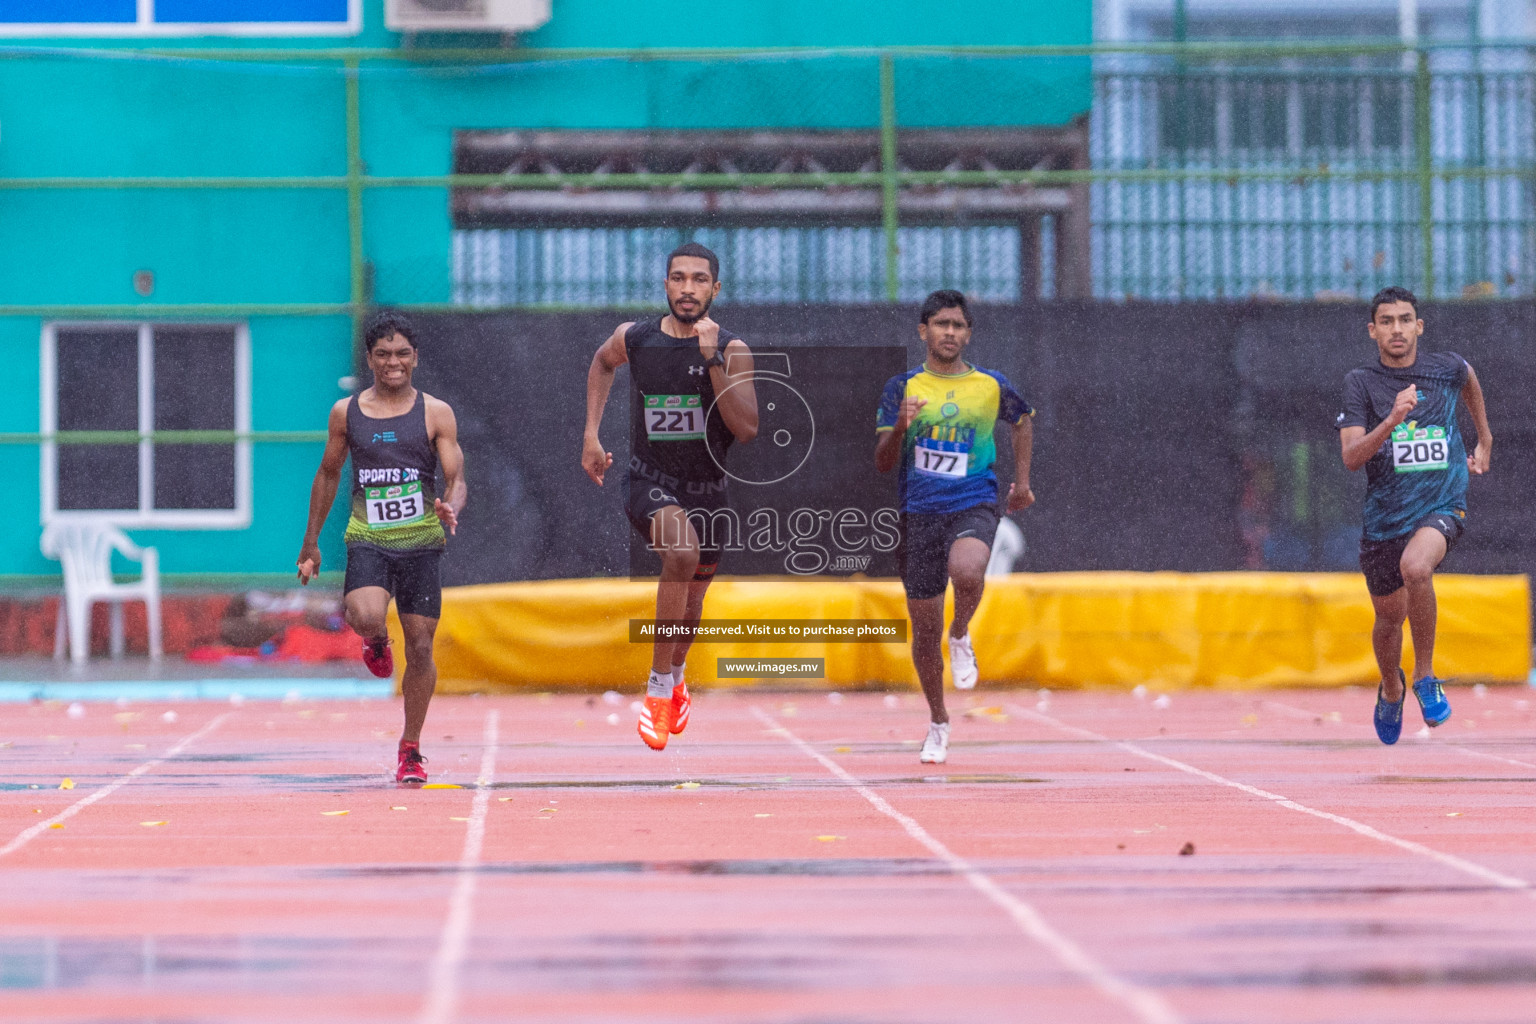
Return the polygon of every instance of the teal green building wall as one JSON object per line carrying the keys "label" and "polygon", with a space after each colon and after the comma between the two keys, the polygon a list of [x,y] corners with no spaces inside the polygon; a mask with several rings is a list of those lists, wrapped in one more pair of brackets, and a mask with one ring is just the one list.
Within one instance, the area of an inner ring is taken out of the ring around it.
{"label": "teal green building wall", "polygon": [[[173,53],[214,47],[394,47],[401,40],[383,29],[382,0],[365,0],[363,32],[347,39],[26,40],[9,47],[37,54],[0,61],[0,179],[65,176],[340,176],[346,173],[346,82],[338,62],[235,63]],[[342,189],[0,189],[0,306],[220,303],[345,304],[350,294],[347,194]],[[452,131],[473,128],[867,128],[879,125],[877,58],[834,54],[684,62],[615,58],[450,66],[376,59],[363,61],[359,84],[362,158],[369,175],[440,175],[450,171]],[[1091,1],[1003,4],[966,0],[941,6],[922,0],[857,0],[836,5],[745,0],[708,5],[679,20],[676,7],[648,0],[555,0],[553,21],[519,41],[532,48],[781,47],[1080,44],[1091,42]],[[897,63],[898,120],[907,126],[1060,124],[1086,112],[1092,95],[1088,64],[1083,58],[926,57]],[[137,539],[160,546],[165,573],[288,572],[298,550],[319,445],[257,444],[254,453],[253,523],[243,530],[133,531]],[[351,322],[344,316],[250,317],[253,429],[319,430],[352,365]],[[363,202],[364,242],[375,303],[440,303],[450,300],[450,210],[445,188],[368,188]],[[0,316],[0,350],[11,368],[11,399],[0,407],[0,432],[37,430],[41,316]],[[36,447],[0,445],[0,465],[23,523],[40,507]],[[55,573],[37,550],[38,530],[21,529],[0,538],[0,575]],[[333,512],[323,545],[329,567],[340,567],[340,511]],[[170,55],[101,59],[90,51],[152,48]],[[132,291],[133,273],[153,270],[155,290],[147,299]]]}

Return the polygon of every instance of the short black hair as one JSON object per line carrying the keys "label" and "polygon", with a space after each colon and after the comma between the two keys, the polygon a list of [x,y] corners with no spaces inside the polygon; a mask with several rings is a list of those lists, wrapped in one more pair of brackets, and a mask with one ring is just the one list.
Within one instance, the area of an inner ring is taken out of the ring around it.
{"label": "short black hair", "polygon": [[1370,319],[1373,323],[1380,305],[1401,302],[1406,302],[1413,306],[1416,314],[1418,301],[1415,295],[1407,288],[1393,285],[1380,290],[1371,301],[1371,314]]}
{"label": "short black hair", "polygon": [[403,314],[387,311],[375,315],[366,325],[363,336],[365,351],[370,351],[376,343],[385,340],[397,334],[405,338],[414,350],[418,348],[412,324]]}
{"label": "short black hair", "polygon": [[719,259],[713,251],[700,243],[691,241],[682,244],[668,254],[666,265],[667,274],[670,274],[673,261],[679,257],[693,257],[705,259],[709,266],[712,279],[719,281]]}
{"label": "short black hair", "polygon": [[960,308],[968,327],[972,325],[972,318],[964,294],[958,290],[942,289],[928,295],[924,301],[920,310],[920,324],[927,324],[932,316],[944,309]]}

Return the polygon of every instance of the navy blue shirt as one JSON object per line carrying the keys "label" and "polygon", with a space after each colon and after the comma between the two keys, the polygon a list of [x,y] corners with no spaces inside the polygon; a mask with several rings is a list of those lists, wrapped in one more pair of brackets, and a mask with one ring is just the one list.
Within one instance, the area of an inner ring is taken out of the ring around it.
{"label": "navy blue shirt", "polygon": [[1369,432],[1390,416],[1397,393],[1411,384],[1416,385],[1418,403],[1403,423],[1394,429],[1377,453],[1366,464],[1367,490],[1364,508],[1363,537],[1369,541],[1391,540],[1411,532],[1422,519],[1437,512],[1465,518],[1468,477],[1467,455],[1457,416],[1470,367],[1459,354],[1420,351],[1413,366],[1389,368],[1378,361],[1346,374],[1342,409],[1334,425],[1339,429],[1357,425]]}

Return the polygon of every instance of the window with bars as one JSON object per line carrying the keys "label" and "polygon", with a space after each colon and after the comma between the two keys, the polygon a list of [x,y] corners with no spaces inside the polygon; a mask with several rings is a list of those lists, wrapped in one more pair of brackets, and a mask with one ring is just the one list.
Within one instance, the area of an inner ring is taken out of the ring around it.
{"label": "window with bars", "polygon": [[[42,487],[44,521],[75,516],[105,518],[122,525],[203,528],[237,528],[249,525],[251,512],[251,442],[233,437],[164,436],[163,432],[248,432],[250,428],[249,338],[243,324],[56,323],[45,326],[42,341],[41,377]],[[77,432],[113,432],[99,440]]]}

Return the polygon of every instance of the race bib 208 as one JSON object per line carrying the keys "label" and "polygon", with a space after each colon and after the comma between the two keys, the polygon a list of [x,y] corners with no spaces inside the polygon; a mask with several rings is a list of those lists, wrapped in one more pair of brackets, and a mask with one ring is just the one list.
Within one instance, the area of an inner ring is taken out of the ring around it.
{"label": "race bib 208", "polygon": [[1449,466],[1449,443],[1445,428],[1437,426],[1420,427],[1413,423],[1404,423],[1395,428],[1391,435],[1392,454],[1395,471],[1401,473],[1446,470]]}

